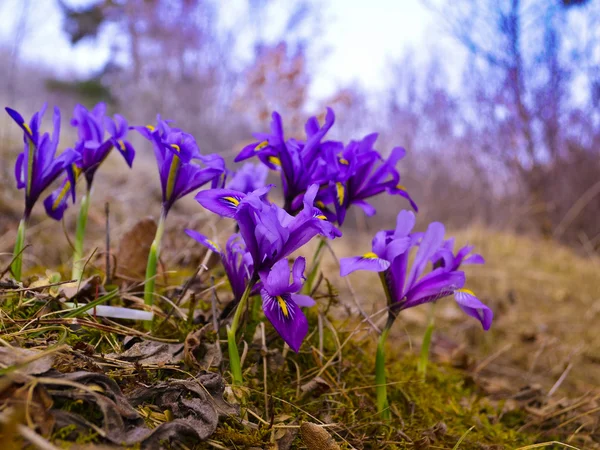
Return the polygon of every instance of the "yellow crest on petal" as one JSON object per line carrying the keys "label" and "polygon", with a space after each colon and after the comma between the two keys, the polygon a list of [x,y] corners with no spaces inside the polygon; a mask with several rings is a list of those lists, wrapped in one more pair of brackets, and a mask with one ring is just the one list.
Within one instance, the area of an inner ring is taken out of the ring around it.
{"label": "yellow crest on petal", "polygon": [[215,243],[212,240],[206,239],[206,243],[209,244],[210,247],[212,247],[211,249],[216,252],[221,253],[220,247]]}
{"label": "yellow crest on petal", "polygon": [[255,151],[259,151],[265,148],[269,145],[269,142],[266,140],[257,144],[254,149]]}
{"label": "yellow crest on petal", "polygon": [[474,292],[472,290],[464,288],[460,288],[462,289],[457,289],[456,292],[464,293],[473,296],[475,296]]}
{"label": "yellow crest on petal", "polygon": [[361,257],[364,259],[378,259],[378,255],[373,252],[367,252]]}
{"label": "yellow crest on petal", "polygon": [[236,207],[238,206],[240,202],[239,199],[236,198],[231,196],[225,196],[227,197],[223,197],[223,200],[231,205],[231,206]]}
{"label": "yellow crest on petal", "polygon": [[268,161],[269,159],[269,162],[276,166],[280,167],[281,166],[281,162],[279,158],[275,156],[269,156]]}
{"label": "yellow crest on petal", "polygon": [[336,188],[337,198],[339,205],[343,205],[345,197],[345,187],[341,182],[337,182],[336,184]]}
{"label": "yellow crest on petal", "polygon": [[276,299],[283,314],[285,318],[288,318],[289,316],[289,312],[287,304],[284,299],[280,296],[277,296]]}

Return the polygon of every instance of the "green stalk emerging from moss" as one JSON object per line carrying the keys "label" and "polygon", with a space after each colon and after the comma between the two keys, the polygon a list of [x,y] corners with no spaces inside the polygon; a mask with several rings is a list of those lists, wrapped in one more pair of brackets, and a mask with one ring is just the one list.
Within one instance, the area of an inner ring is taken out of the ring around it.
{"label": "green stalk emerging from moss", "polygon": [[389,328],[386,327],[380,335],[378,341],[376,356],[375,371],[376,394],[378,411],[384,420],[390,420],[391,418],[387,395],[387,385],[385,369],[385,345],[389,331]]}
{"label": "green stalk emerging from moss", "polygon": [[325,238],[320,238],[319,243],[316,249],[312,259],[311,268],[302,290],[303,294],[310,295],[312,291],[315,279],[320,267],[320,262],[323,255],[323,251],[326,245]]}
{"label": "green stalk emerging from moss", "polygon": [[230,327],[227,327],[228,348],[230,361],[230,369],[232,373],[233,380],[233,384],[237,385],[241,385],[243,382],[241,366],[241,362],[238,349],[237,347],[236,334],[242,314],[251,292],[256,282],[256,278],[253,278],[249,280],[248,284],[238,304]]}
{"label": "green stalk emerging from moss", "polygon": [[24,217],[20,222],[18,227],[14,250],[13,255],[13,261],[11,265],[11,270],[15,280],[21,281],[23,252],[25,240],[26,222],[27,222]]}
{"label": "green stalk emerging from moss", "polygon": [[156,278],[157,268],[159,257],[161,240],[164,232],[164,227],[166,215],[163,207],[158,224],[154,240],[151,246],[148,258],[145,281],[144,294],[144,300],[145,304],[151,306],[154,302],[155,278]]}
{"label": "green stalk emerging from moss", "polygon": [[72,279],[79,281],[82,280],[85,263],[83,259],[83,244],[87,222],[91,191],[89,184],[86,194],[82,198],[79,212],[76,224],[76,235],[74,245],[73,260],[72,275]]}

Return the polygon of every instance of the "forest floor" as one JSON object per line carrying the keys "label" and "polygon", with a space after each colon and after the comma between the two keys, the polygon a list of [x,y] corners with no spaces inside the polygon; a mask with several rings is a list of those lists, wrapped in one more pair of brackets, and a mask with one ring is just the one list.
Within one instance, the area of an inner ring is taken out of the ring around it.
{"label": "forest floor", "polygon": [[[469,287],[496,312],[492,330],[483,333],[478,323],[462,314],[451,299],[402,312],[388,340],[387,357],[388,390],[392,420],[381,421],[375,408],[374,373],[376,334],[363,313],[377,326],[383,304],[378,278],[360,272],[341,280],[334,259],[328,254],[322,266],[324,276],[315,294],[319,306],[308,311],[311,330],[298,355],[286,349],[272,328],[262,320],[259,308],[250,308],[243,334],[244,386],[231,386],[224,330],[215,333],[213,316],[229,299],[220,267],[213,261],[188,283],[200,259],[191,251],[164,255],[171,270],[160,275],[164,300],[157,303],[157,318],[150,333],[139,322],[95,317],[94,307],[102,304],[143,308],[135,273],[118,273],[108,281],[102,267],[103,256],[90,262],[90,278],[79,286],[56,284],[67,279],[68,267],[51,271],[31,263],[23,285],[14,285],[5,271],[0,278],[0,449],[28,448],[280,448],[334,449],[338,448],[467,449],[600,448],[600,334],[596,325],[600,316],[600,263],[551,242],[473,227],[456,234],[458,244],[473,243],[488,263],[468,268]],[[133,228],[128,239],[136,245],[119,245],[120,256],[143,268],[145,237],[153,235],[151,222]],[[431,315],[435,324],[427,375],[416,372],[421,341]],[[371,238],[349,233],[332,247],[339,258],[370,250],[346,247],[356,237],[368,247]],[[67,310],[61,300],[77,303]]]}

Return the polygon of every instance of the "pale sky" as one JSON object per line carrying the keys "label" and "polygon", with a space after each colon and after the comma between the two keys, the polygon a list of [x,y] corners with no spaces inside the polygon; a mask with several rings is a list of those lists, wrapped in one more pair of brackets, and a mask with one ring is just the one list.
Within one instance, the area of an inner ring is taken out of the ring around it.
{"label": "pale sky", "polygon": [[[322,46],[328,50],[325,56],[314,63],[312,94],[317,98],[329,95],[341,86],[355,82],[370,90],[382,90],[388,79],[388,69],[391,62],[399,60],[408,47],[412,48],[417,59],[424,61],[432,49],[460,58],[461,51],[459,46],[445,36],[433,13],[418,0],[321,0],[323,5],[323,35],[319,36]],[[72,48],[62,30],[61,14],[55,0],[0,0],[0,42],[11,47],[20,30],[19,23],[23,23],[22,5],[29,3],[29,12],[25,20],[26,25],[21,53],[23,58],[53,66],[60,76],[82,75],[101,67],[108,56],[109,30],[104,30],[97,42],[85,41]],[[276,19],[278,8],[286,3],[274,1],[272,5],[272,13]],[[232,0],[227,5],[227,15],[236,10],[236,0]],[[69,4],[85,3],[89,0],[68,0]],[[237,0],[238,5],[246,3],[241,0]]]}

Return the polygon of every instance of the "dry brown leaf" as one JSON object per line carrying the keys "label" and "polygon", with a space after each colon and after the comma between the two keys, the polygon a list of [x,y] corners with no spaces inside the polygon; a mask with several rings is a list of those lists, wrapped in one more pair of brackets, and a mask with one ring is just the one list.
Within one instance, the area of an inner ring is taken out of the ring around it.
{"label": "dry brown leaf", "polygon": [[124,234],[120,241],[117,253],[117,276],[121,276],[127,278],[143,279],[144,277],[149,252],[156,233],[157,225],[153,218],[148,217],[139,221]]}
{"label": "dry brown leaf", "polygon": [[300,427],[300,432],[302,440],[309,450],[340,450],[339,446],[328,432],[321,426],[308,422],[303,422]]}
{"label": "dry brown leaf", "polygon": [[111,358],[143,364],[153,364],[162,365],[179,363],[183,357],[182,351],[184,344],[170,344],[146,340],[142,340],[141,342],[137,342],[124,352],[120,353],[115,353],[107,355]]}
{"label": "dry brown leaf", "polygon": [[32,350],[13,347],[0,347],[0,368],[6,368],[13,366],[22,365],[22,367],[17,368],[11,373],[15,373],[23,375],[37,375],[42,374],[51,369],[54,361],[54,356],[52,353],[38,358],[39,352]]}
{"label": "dry brown leaf", "polygon": [[184,350],[184,362],[190,367],[194,367],[203,370],[207,370],[211,367],[218,367],[222,361],[222,354],[218,339],[215,335],[212,339],[207,339],[207,333],[212,329],[212,325],[206,325],[200,329],[188,334],[185,341]]}

